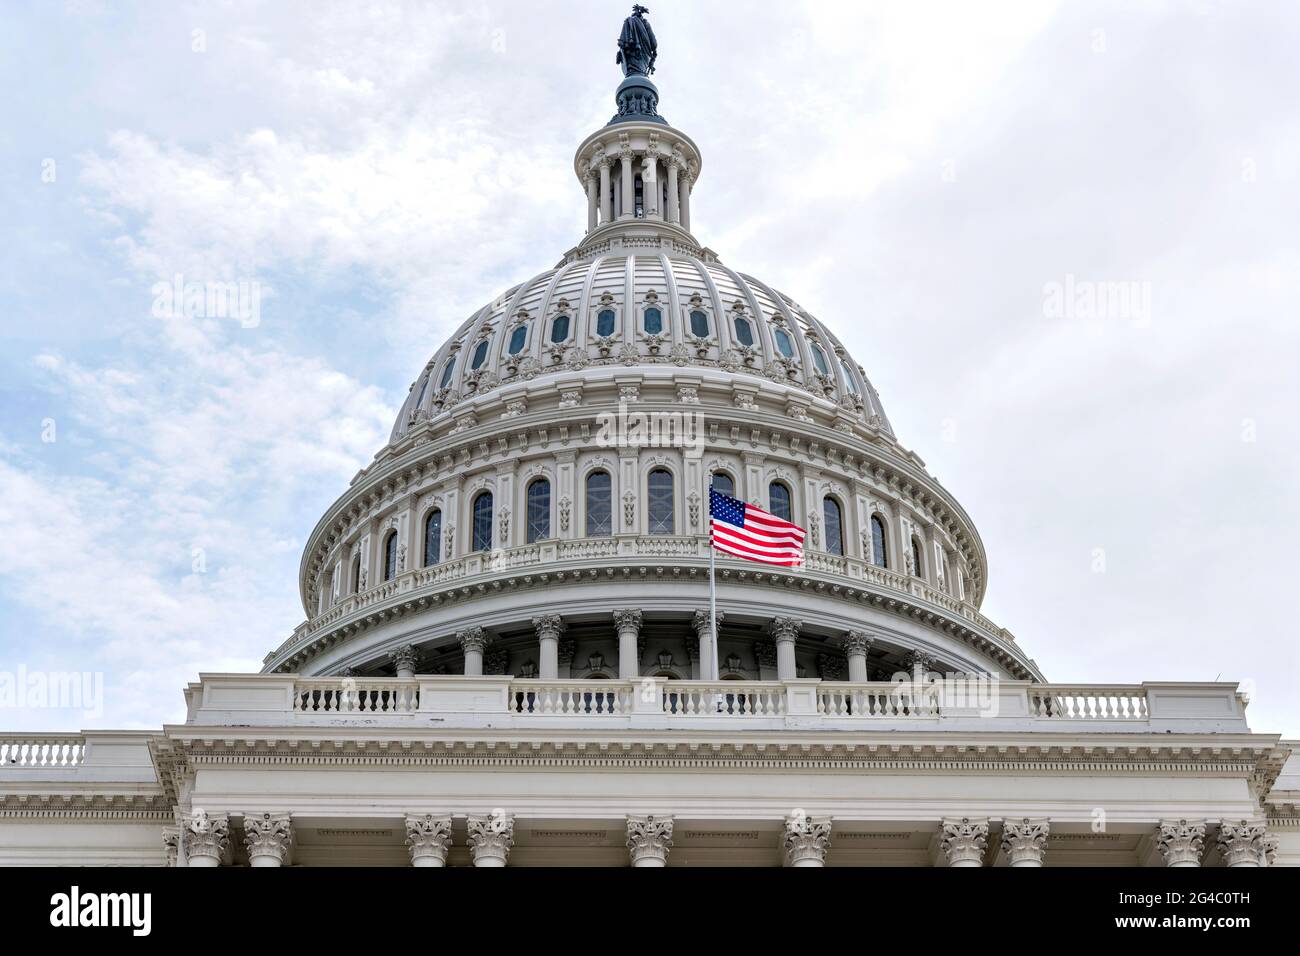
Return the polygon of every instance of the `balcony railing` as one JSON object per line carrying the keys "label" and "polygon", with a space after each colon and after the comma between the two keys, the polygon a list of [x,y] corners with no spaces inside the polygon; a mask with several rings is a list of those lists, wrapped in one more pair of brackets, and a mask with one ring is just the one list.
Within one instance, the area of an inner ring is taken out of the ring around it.
{"label": "balcony railing", "polygon": [[659,730],[716,726],[845,730],[874,726],[902,729],[1041,731],[1080,730],[1210,733],[1247,731],[1244,700],[1232,684],[1052,685],[981,677],[898,683],[857,683],[813,680],[700,682],[647,678],[632,680],[540,680],[499,677],[438,676],[409,679],[302,678],[289,675],[211,675],[189,688],[189,723],[210,726],[350,725],[522,728],[559,722],[568,726],[612,726]]}
{"label": "balcony railing", "polygon": [[[561,571],[593,561],[697,560],[704,564],[708,558],[708,538],[698,536],[627,535],[618,537],[551,541],[492,552],[464,555],[433,567],[410,570],[355,595],[348,596],[310,620],[302,623],[274,654],[268,655],[267,662],[285,655],[343,623],[381,608],[472,579],[530,569]],[[867,586],[886,589],[924,601],[972,624],[1013,649],[1015,637],[979,612],[973,605],[913,577],[876,566],[862,559],[809,551],[803,572],[845,579]],[[719,558],[720,569],[753,571],[755,566],[731,559]]]}

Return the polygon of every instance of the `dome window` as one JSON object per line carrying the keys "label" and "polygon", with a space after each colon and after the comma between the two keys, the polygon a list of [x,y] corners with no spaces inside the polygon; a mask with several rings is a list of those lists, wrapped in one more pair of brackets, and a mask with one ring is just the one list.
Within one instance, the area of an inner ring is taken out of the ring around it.
{"label": "dome window", "polygon": [[841,361],[841,365],[845,378],[846,385],[850,393],[856,396],[861,396],[851,368],[847,362]]}
{"label": "dome window", "polygon": [[610,537],[612,533],[612,482],[610,474],[604,471],[596,471],[587,478],[586,487],[586,537]]}
{"label": "dome window", "polygon": [[702,311],[697,310],[690,313],[690,321],[692,334],[697,337],[702,338],[707,338],[710,334],[710,328],[708,316]]}
{"label": "dome window", "polygon": [[441,555],[442,511],[435,509],[425,519],[425,534],[424,563],[425,567],[433,567],[440,563]]}
{"label": "dome window", "polygon": [[397,571],[398,545],[398,533],[394,531],[387,536],[385,543],[384,576],[385,583],[391,581],[396,577]]}
{"label": "dome window", "polygon": [[917,536],[913,535],[911,539],[911,545],[913,565],[913,575],[923,580],[925,579],[925,573],[923,555],[923,551],[920,540]]}
{"label": "dome window", "polygon": [[648,480],[648,501],[649,533],[653,535],[671,535],[675,533],[674,496],[674,480],[672,474],[666,470],[658,469],[650,473]]}
{"label": "dome window", "polygon": [[754,343],[754,339],[752,327],[750,323],[747,319],[738,316],[734,320],[734,327],[737,339],[744,347],[753,347]]}
{"label": "dome window", "polygon": [[559,344],[568,340],[570,328],[570,317],[567,315],[560,315],[554,319],[552,327],[551,338],[552,343]]}
{"label": "dome window", "polygon": [[614,334],[616,322],[616,316],[614,311],[606,309],[601,311],[598,315],[596,330],[597,335],[601,337],[607,337]]}
{"label": "dome window", "polygon": [[424,377],[417,397],[415,402],[414,409],[418,409],[423,403],[432,376],[431,374]]}
{"label": "dome window", "polygon": [[550,535],[551,487],[549,479],[540,478],[529,484],[527,492],[527,543],[531,544],[548,539]]}
{"label": "dome window", "polygon": [[663,321],[662,312],[657,308],[648,308],[644,314],[644,329],[647,335],[658,335],[663,333]]}
{"label": "dome window", "polygon": [[515,356],[522,352],[527,342],[528,333],[528,329],[526,325],[520,325],[512,333],[508,348],[509,354]]}
{"label": "dome window", "polygon": [[493,495],[489,492],[483,492],[474,500],[472,512],[472,539],[471,546],[473,551],[482,552],[491,551],[492,544]]}
{"label": "dome window", "polygon": [[876,567],[887,568],[887,553],[886,530],[883,519],[878,515],[873,515],[871,519],[872,541],[872,562]]}
{"label": "dome window", "polygon": [[486,361],[490,344],[490,340],[484,340],[476,347],[471,365],[471,369],[475,371],[479,370]]}
{"label": "dome window", "polygon": [[829,377],[831,373],[830,372],[826,356],[820,346],[814,344],[812,347],[813,360],[817,370],[821,375]]}
{"label": "dome window", "polygon": [[783,482],[772,482],[769,486],[769,509],[773,515],[786,521],[793,521],[791,493],[788,487]]}
{"label": "dome window", "polygon": [[844,552],[842,513],[839,503],[833,498],[828,496],[824,499],[823,507],[826,541],[826,551],[833,555],[842,556]]}
{"label": "dome window", "polygon": [[733,478],[728,474],[724,472],[715,472],[712,477],[712,490],[729,497],[735,497],[735,484]]}
{"label": "dome window", "polygon": [[441,389],[446,389],[450,384],[454,372],[455,364],[455,358],[449,358],[444,367],[439,387]]}
{"label": "dome window", "polygon": [[794,358],[794,350],[793,343],[789,335],[785,330],[778,327],[773,329],[773,334],[778,349],[783,356],[787,358]]}

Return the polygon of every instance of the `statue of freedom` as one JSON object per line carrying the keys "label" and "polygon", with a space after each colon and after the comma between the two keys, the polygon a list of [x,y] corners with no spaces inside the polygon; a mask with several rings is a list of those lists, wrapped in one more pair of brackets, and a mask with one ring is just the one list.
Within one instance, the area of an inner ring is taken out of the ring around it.
{"label": "statue of freedom", "polygon": [[631,16],[625,20],[619,41],[619,52],[616,57],[616,62],[622,65],[625,76],[640,75],[647,76],[654,73],[657,50],[657,41],[650,24],[643,16],[651,11],[646,7],[636,3]]}

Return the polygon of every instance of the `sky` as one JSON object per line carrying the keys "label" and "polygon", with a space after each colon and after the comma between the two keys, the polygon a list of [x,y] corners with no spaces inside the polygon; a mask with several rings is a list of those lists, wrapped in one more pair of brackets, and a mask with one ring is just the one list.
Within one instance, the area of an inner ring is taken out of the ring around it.
{"label": "sky", "polygon": [[[1300,303],[1300,8],[1272,2],[744,2],[654,1],[661,112],[702,147],[705,167],[693,198],[693,231],[728,264],[784,291],[834,329],[879,389],[896,432],[973,516],[991,561],[985,613],[1009,629],[1052,682],[1242,681],[1254,730],[1300,738],[1300,664],[1290,595],[1298,521]],[[612,58],[626,2],[115,3],[6,4],[0,17],[0,83],[8,90],[0,130],[0,323],[0,674],[82,671],[103,676],[94,711],[0,702],[0,731],[146,727],[184,720],[182,687],[203,672],[255,671],[303,618],[296,580],[301,549],[317,518],[382,447],[412,380],[443,340],[481,304],[555,264],[585,229],[585,199],[570,166],[578,142],[609,119],[620,73]],[[160,305],[163,283],[242,282],[261,296],[252,317],[187,317]]]}

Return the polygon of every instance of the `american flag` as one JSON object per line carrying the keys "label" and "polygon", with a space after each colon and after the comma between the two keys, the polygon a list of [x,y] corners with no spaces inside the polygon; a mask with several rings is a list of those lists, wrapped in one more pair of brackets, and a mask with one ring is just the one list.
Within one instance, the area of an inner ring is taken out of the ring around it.
{"label": "american flag", "polygon": [[754,561],[791,567],[801,565],[803,561],[803,542],[807,531],[792,523],[781,519],[752,505],[710,489],[711,538],[713,547],[722,552]]}

